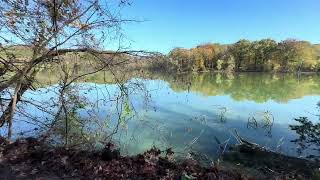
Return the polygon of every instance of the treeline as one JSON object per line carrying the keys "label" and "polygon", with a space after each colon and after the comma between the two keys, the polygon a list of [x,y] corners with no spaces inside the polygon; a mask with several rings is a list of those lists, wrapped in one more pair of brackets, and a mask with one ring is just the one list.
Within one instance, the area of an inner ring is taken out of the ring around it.
{"label": "treeline", "polygon": [[274,72],[292,72],[315,71],[320,71],[320,45],[315,45],[305,41],[300,41],[291,39],[278,42],[271,39],[265,39],[258,41],[241,40],[233,44],[229,45],[213,44],[204,44],[190,49],[176,48],[171,51],[168,56],[171,63],[174,64],[179,72],[192,71],[227,71],[232,72],[234,71],[239,72],[244,71],[267,72],[273,71]]}

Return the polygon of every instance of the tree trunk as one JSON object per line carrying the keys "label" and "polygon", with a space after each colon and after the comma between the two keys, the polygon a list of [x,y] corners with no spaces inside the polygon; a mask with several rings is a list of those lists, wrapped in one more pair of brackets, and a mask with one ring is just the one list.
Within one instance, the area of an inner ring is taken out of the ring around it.
{"label": "tree trunk", "polygon": [[[7,119],[8,123],[8,139],[11,139],[12,133],[12,125],[13,117],[15,110],[18,98],[18,92],[19,92],[21,88],[21,84],[22,83],[18,82],[15,89],[13,99],[12,97],[12,102],[10,114],[9,118]],[[20,97],[19,98],[20,100]]]}
{"label": "tree trunk", "polygon": [[28,83],[17,83],[17,85],[15,89],[14,95],[6,108],[0,118],[0,127],[2,127],[6,121],[8,124],[8,138],[11,138],[12,134],[12,121],[15,109],[16,109],[16,105],[20,100],[25,91],[28,90],[31,84],[32,83],[28,81]]}

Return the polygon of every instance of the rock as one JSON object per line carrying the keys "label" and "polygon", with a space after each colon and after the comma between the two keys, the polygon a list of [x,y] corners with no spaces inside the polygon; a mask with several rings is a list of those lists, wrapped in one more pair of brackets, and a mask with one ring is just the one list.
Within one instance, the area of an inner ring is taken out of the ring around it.
{"label": "rock", "polygon": [[102,160],[107,161],[111,161],[113,159],[118,159],[120,156],[120,151],[118,149],[112,150],[108,148],[104,148],[101,153],[101,156]]}

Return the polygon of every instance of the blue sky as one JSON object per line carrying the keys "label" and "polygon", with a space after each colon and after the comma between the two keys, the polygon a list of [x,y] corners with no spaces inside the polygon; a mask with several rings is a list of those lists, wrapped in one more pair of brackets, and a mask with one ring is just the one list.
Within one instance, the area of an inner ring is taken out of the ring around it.
{"label": "blue sky", "polygon": [[310,41],[314,43],[320,43],[320,0],[132,0],[132,5],[123,10],[123,16],[140,20],[145,22],[128,24],[124,26],[124,32],[126,36],[130,41],[130,47],[133,49],[142,49],[152,51],[159,51],[165,53],[169,52],[173,47],[182,47],[189,48],[206,42],[233,43],[240,39],[244,39],[254,40],[266,38],[272,38],[278,41],[289,38],[293,38]]}

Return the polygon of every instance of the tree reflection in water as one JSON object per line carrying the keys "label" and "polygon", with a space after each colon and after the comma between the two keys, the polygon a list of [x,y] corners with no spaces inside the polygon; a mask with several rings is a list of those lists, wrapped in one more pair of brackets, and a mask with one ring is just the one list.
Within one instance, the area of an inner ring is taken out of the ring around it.
{"label": "tree reflection in water", "polygon": [[309,156],[308,154],[307,158],[309,158],[319,160],[320,156],[320,102],[317,104],[318,108],[319,114],[314,116],[318,116],[318,123],[314,123],[311,121],[306,117],[301,117],[294,119],[300,124],[296,125],[290,125],[288,126],[292,129],[291,130],[295,131],[298,136],[298,138],[294,140],[290,141],[295,143],[298,145],[297,150],[297,151],[301,156],[304,152],[308,151]]}

